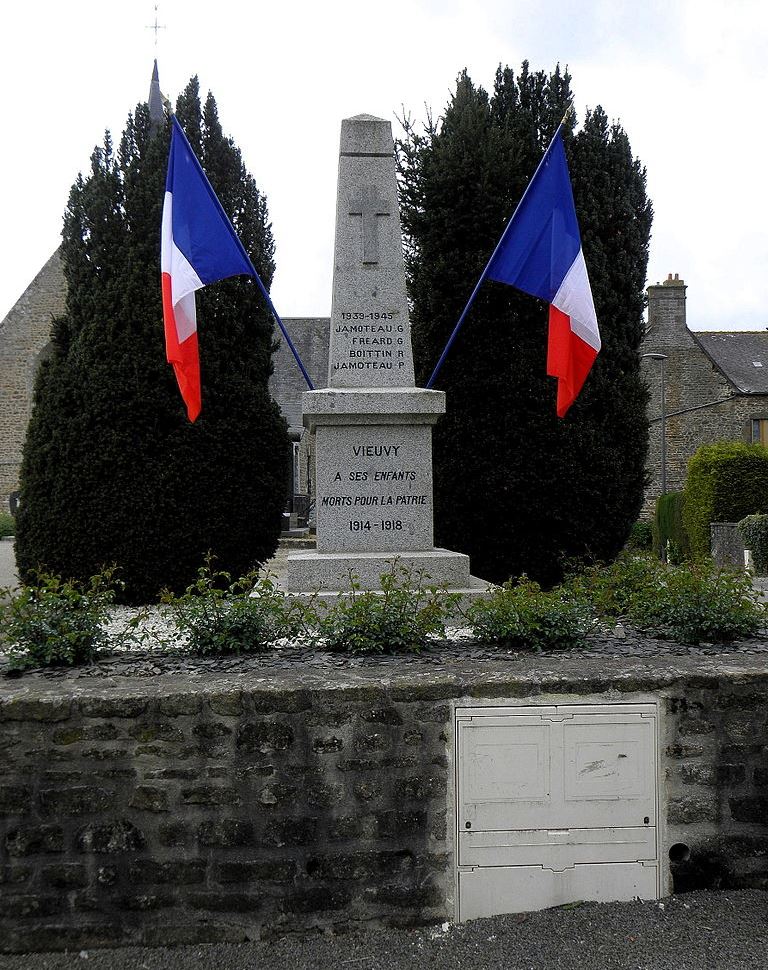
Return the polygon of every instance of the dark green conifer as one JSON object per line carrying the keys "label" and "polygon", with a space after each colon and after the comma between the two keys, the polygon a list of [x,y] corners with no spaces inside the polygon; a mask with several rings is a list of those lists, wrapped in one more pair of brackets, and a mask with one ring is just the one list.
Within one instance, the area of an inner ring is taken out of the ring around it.
{"label": "dark green conifer", "polygon": [[[40,565],[69,577],[85,578],[107,563],[118,563],[128,602],[150,601],[165,587],[178,590],[191,582],[209,549],[218,559],[217,565],[238,575],[274,554],[281,525],[289,445],[286,426],[267,390],[274,339],[271,318],[253,281],[243,278],[222,281],[197,294],[203,409],[195,424],[189,423],[170,367],[165,360],[159,273],[159,237],[170,126],[151,118],[144,103],[130,116],[116,154],[109,135],[93,153],[90,172],[74,183],[65,215],[62,250],[68,293],[65,315],[54,322],[51,355],[40,371],[23,459],[20,510],[17,522],[17,558],[23,573]],[[244,167],[239,150],[222,132],[212,95],[201,109],[197,79],[193,79],[178,100],[177,115],[267,288],[274,274],[274,246],[265,200]]]}
{"label": "dark green conifer", "polygon": [[[568,558],[611,558],[622,546],[641,506],[647,437],[645,394],[638,363],[651,211],[645,192],[645,172],[632,155],[626,134],[597,108],[574,137],[572,120],[564,134],[585,253],[604,347],[577,402],[563,421],[555,417],[555,381],[546,376],[547,307],[541,302],[498,283],[485,283],[435,386],[447,392],[448,413],[435,428],[434,457],[436,543],[468,553],[476,574],[498,582],[524,572],[545,583],[557,581]],[[568,72],[531,72],[526,62],[517,76],[510,68],[499,68],[491,97],[463,72],[442,118],[419,134],[410,123],[400,149],[401,191],[417,370],[422,383],[427,379],[478,278],[572,98]]]}

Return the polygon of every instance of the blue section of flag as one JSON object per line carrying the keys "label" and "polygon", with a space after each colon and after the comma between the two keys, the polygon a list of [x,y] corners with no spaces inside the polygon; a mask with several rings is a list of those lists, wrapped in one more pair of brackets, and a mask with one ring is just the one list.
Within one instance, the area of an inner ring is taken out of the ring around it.
{"label": "blue section of flag", "polygon": [[175,245],[181,251],[204,284],[208,284],[235,275],[254,275],[249,259],[176,118],[173,116],[171,143],[165,191],[172,193],[172,234]]}
{"label": "blue section of flag", "polygon": [[581,247],[580,236],[562,138],[562,128],[559,128],[506,229],[488,267],[487,278],[514,286],[529,294],[551,303]]}

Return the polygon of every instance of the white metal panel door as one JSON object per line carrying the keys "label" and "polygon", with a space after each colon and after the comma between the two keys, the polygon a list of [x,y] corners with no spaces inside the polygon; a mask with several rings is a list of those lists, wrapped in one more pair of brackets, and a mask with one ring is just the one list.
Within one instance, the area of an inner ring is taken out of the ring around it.
{"label": "white metal panel door", "polygon": [[460,918],[533,909],[575,899],[658,898],[656,705],[628,705],[555,705],[537,708],[481,708],[457,710],[457,856]]}

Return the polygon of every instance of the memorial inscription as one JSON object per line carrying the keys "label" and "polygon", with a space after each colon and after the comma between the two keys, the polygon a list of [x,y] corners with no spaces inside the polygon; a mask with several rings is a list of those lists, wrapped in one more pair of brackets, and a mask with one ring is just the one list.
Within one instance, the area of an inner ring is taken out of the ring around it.
{"label": "memorial inscription", "polygon": [[350,435],[350,429],[317,428],[317,447],[328,459],[317,471],[317,517],[318,547],[331,551],[353,551],[375,548],[385,551],[427,549],[433,545],[431,506],[432,482],[430,463],[423,461],[424,449],[431,445],[430,428],[424,425],[405,427],[399,425],[362,427],[355,430],[371,436]]}

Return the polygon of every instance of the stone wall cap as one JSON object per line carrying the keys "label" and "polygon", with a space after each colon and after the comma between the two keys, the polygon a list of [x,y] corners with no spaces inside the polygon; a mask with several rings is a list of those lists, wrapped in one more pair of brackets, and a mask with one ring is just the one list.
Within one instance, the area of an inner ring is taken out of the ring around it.
{"label": "stone wall cap", "polygon": [[304,392],[303,397],[303,410],[305,415],[319,416],[326,415],[442,415],[446,408],[444,392],[411,387],[407,388],[383,388],[330,388]]}

